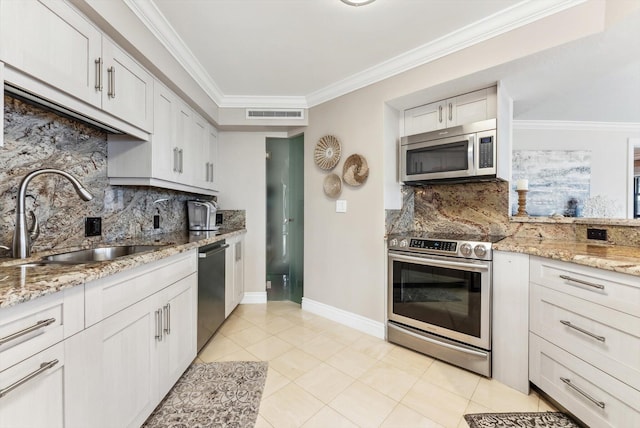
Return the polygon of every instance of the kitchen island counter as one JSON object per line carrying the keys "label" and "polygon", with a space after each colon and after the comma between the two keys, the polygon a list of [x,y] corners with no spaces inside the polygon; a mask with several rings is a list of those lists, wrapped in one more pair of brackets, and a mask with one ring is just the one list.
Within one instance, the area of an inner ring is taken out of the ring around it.
{"label": "kitchen island counter", "polygon": [[79,247],[59,249],[33,254],[29,259],[0,259],[0,309],[8,307],[72,287],[78,286],[90,281],[98,279],[199,247],[245,233],[246,229],[221,229],[219,233],[205,232],[181,232],[103,243],[94,247],[121,245],[157,245],[159,249],[151,251],[120,257],[114,260],[74,264],[40,264],[42,257],[86,248]]}
{"label": "kitchen island counter", "polygon": [[640,276],[640,247],[616,245],[596,244],[581,242],[573,242],[557,240],[508,237],[492,245],[493,249],[500,251],[521,253],[565,261],[587,266],[633,275]]}

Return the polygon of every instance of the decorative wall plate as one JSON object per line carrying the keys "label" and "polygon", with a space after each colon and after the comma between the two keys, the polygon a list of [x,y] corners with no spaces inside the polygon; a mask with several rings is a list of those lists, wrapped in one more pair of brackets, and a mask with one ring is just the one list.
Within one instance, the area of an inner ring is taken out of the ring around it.
{"label": "decorative wall plate", "polygon": [[323,188],[324,192],[328,197],[336,199],[341,193],[342,187],[341,179],[337,174],[331,173],[325,177],[323,184]]}
{"label": "decorative wall plate", "polygon": [[334,168],[340,160],[341,154],[341,146],[339,140],[334,136],[328,135],[321,138],[316,145],[314,153],[314,159],[316,164],[323,170],[330,170]]}
{"label": "decorative wall plate", "polygon": [[353,154],[346,159],[343,168],[343,179],[346,184],[353,186],[360,186],[365,182],[369,174],[369,168],[366,159],[361,155],[357,154]]}

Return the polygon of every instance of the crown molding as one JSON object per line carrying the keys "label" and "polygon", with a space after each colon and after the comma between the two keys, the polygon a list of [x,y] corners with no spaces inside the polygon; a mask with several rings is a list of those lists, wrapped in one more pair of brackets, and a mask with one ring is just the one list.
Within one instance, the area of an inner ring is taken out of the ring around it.
{"label": "crown molding", "polygon": [[607,122],[585,121],[569,121],[547,120],[513,120],[512,125],[513,129],[526,130],[550,130],[559,131],[563,130],[576,131],[601,131],[640,132],[640,122]]}
{"label": "crown molding", "polygon": [[525,0],[419,47],[390,59],[305,96],[237,96],[224,94],[160,11],[152,0],[122,0],[160,41],[219,107],[239,108],[254,107],[285,108],[309,108],[443,57],[546,17],[586,2],[588,0]]}
{"label": "crown molding", "polygon": [[152,33],[185,69],[202,89],[206,92],[219,107],[225,96],[212,78],[160,11],[152,0],[122,0]]}
{"label": "crown molding", "polygon": [[353,91],[375,83],[469,47],[546,17],[583,3],[587,0],[564,0],[552,1],[526,0],[452,32],[421,46],[376,65],[360,73],[354,75],[307,95],[307,101],[310,108]]}

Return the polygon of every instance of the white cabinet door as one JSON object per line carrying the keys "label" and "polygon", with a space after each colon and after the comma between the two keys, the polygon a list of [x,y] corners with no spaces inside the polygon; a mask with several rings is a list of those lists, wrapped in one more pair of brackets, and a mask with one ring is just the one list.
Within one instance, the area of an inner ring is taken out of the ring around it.
{"label": "white cabinet door", "polygon": [[197,300],[197,275],[195,273],[181,280],[160,293],[159,306],[163,313],[162,339],[160,343],[159,384],[160,399],[166,394],[189,366],[196,356]]}
{"label": "white cabinet door", "polygon": [[0,60],[26,73],[90,104],[97,107],[101,106],[101,93],[96,89],[98,68],[96,62],[101,56],[101,33],[88,21],[64,2],[49,0],[0,0]]}
{"label": "white cabinet door", "polygon": [[198,115],[193,113],[193,119],[191,124],[192,128],[192,139],[188,141],[185,150],[186,155],[185,159],[191,170],[192,176],[192,185],[203,188],[209,188],[209,136],[208,123]]}
{"label": "white cabinet door", "polygon": [[64,348],[63,344],[59,343],[33,356],[10,368],[0,372],[0,390],[3,395],[0,399],[0,427],[65,427],[64,405],[66,400],[65,391],[65,367]]}
{"label": "white cabinet door", "polygon": [[178,159],[176,146],[174,144],[177,134],[177,125],[178,99],[172,92],[158,82],[154,83],[154,131],[150,145],[152,152],[152,163],[153,177],[165,180],[175,180],[178,175]]}
{"label": "white cabinet door", "polygon": [[244,296],[244,236],[240,236],[234,245],[234,299],[235,305],[240,304]]}
{"label": "white cabinet door", "polygon": [[189,153],[189,147],[188,142],[192,140],[194,131],[193,122],[193,112],[183,101],[178,101],[178,106],[176,120],[176,137],[174,141],[174,147],[172,152],[176,159],[175,163],[176,165],[175,171],[177,174],[177,180],[181,183],[187,185],[193,185],[194,167],[189,163],[193,157]]}
{"label": "white cabinet door", "polygon": [[410,109],[405,111],[404,115],[405,123],[405,135],[410,135],[422,133],[444,128],[446,127],[446,123],[444,113],[444,102],[437,102]]}
{"label": "white cabinet door", "polygon": [[448,127],[467,124],[492,118],[496,116],[496,87],[476,91],[455,97],[453,100],[447,100],[447,113]]}
{"label": "white cabinet door", "polygon": [[158,402],[158,361],[157,354],[160,343],[156,338],[160,333],[160,320],[157,311],[155,294],[109,317],[85,331],[85,349],[93,355],[86,359],[86,381],[89,385],[85,392],[87,399],[85,416],[90,418],[85,426],[120,427],[139,427],[153,410]]}
{"label": "white cabinet door", "polygon": [[107,38],[103,38],[102,45],[102,53],[103,57],[102,74],[103,89],[102,108],[106,111],[123,120],[148,132],[153,132],[153,77],[136,62]]}
{"label": "white cabinet door", "polygon": [[207,188],[211,190],[217,190],[219,186],[218,179],[219,164],[218,163],[218,131],[214,126],[210,125],[208,127],[208,162],[206,166],[208,172],[207,177]]}

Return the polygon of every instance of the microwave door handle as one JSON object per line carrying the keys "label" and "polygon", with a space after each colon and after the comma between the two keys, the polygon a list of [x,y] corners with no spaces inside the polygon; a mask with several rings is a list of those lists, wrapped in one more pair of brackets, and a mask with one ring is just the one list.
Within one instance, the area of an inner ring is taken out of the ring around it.
{"label": "microwave door handle", "polygon": [[470,164],[469,170],[471,174],[474,174],[477,170],[477,168],[475,164],[474,154],[475,148],[475,135],[470,135],[469,138],[468,142],[467,161],[469,166]]}

